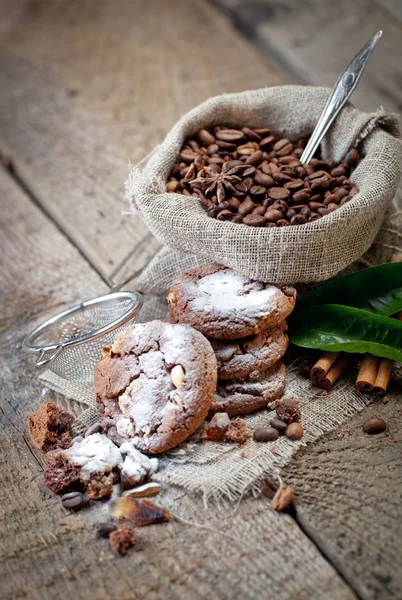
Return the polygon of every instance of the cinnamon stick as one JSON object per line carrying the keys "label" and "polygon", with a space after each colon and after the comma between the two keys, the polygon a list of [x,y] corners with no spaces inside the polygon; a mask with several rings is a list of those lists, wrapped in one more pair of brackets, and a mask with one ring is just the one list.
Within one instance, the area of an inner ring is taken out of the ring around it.
{"label": "cinnamon stick", "polygon": [[321,357],[310,370],[310,377],[313,384],[319,387],[318,384],[321,379],[326,376],[328,372],[339,356],[341,352],[324,352]]}
{"label": "cinnamon stick", "polygon": [[385,395],[389,381],[393,367],[394,361],[386,358],[382,358],[380,362],[375,382],[372,393],[376,395]]}
{"label": "cinnamon stick", "polygon": [[327,390],[331,388],[348,367],[354,359],[354,355],[341,352],[334,362],[329,370],[326,375],[319,379],[315,385],[320,388]]}
{"label": "cinnamon stick", "polygon": [[367,393],[372,393],[376,382],[380,360],[379,358],[369,354],[366,354],[361,364],[357,377],[356,382],[356,386],[359,391]]}
{"label": "cinnamon stick", "polygon": [[[356,386],[360,391],[377,395],[384,395],[386,392],[394,363],[392,360],[385,358],[380,359],[371,355],[367,354],[363,360],[356,380]],[[392,317],[402,321],[402,311],[401,311],[393,315]]]}

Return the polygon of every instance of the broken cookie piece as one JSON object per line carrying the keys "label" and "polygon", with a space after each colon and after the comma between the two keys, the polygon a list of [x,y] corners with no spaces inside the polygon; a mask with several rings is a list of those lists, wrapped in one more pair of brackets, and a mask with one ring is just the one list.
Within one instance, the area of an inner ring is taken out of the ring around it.
{"label": "broken cookie piece", "polygon": [[149,458],[134,447],[133,441],[122,443],[120,451],[124,457],[124,461],[121,470],[120,481],[123,490],[132,488],[139,485],[148,479],[152,474],[156,473],[158,466],[158,459],[154,458]]}
{"label": "broken cookie piece", "polygon": [[47,454],[45,470],[45,485],[56,494],[64,493],[70,491],[85,491],[88,497],[92,499],[98,499],[111,495],[113,483],[117,480],[118,472],[122,465],[123,461],[120,451],[106,436],[96,433],[85,438],[81,441],[75,443],[67,450],[56,450]]}
{"label": "broken cookie piece", "polygon": [[57,448],[65,449],[69,447],[71,443],[71,428],[74,421],[74,417],[64,410],[57,407],[53,402],[43,402],[37,411],[27,415],[27,430],[33,446],[42,453],[46,453]]}
{"label": "broken cookie piece", "polygon": [[127,524],[122,524],[116,529],[112,531],[109,535],[109,539],[110,545],[113,551],[122,556],[126,555],[129,548],[134,546],[137,541],[134,531],[133,527]]}
{"label": "broken cookie piece", "polygon": [[220,413],[216,413],[211,420],[205,427],[206,439],[216,441],[240,443],[245,443],[248,437],[248,431],[247,426],[244,420],[240,418],[236,418],[231,421],[228,414],[224,412]]}

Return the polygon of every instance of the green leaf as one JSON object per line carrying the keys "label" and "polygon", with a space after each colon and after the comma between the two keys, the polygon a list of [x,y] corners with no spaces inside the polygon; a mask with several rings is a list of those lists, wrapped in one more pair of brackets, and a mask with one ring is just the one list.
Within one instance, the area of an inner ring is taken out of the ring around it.
{"label": "green leaf", "polygon": [[327,351],[344,351],[350,353],[368,353],[381,357],[385,357],[402,363],[402,322],[398,320],[376,315],[359,309],[331,304],[306,307],[290,316],[289,323],[290,341],[300,347],[319,349]]}
{"label": "green leaf", "polygon": [[297,300],[296,311],[306,307],[319,304],[336,304],[354,307],[379,315],[388,316],[402,310],[402,263],[391,263],[365,269],[332,281]]}

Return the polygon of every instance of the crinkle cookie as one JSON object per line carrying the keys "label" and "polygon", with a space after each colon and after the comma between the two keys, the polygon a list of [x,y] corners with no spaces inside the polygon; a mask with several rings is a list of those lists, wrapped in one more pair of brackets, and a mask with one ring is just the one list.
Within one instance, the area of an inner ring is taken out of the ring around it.
{"label": "crinkle cookie", "polygon": [[212,411],[222,411],[227,412],[230,416],[235,415],[246,414],[265,406],[270,402],[280,397],[285,389],[286,383],[286,371],[283,362],[279,361],[269,369],[258,374],[258,377],[254,372],[252,379],[248,378],[241,380],[237,380],[219,381],[211,408]]}
{"label": "crinkle cookie", "polygon": [[105,420],[113,419],[119,436],[124,439],[132,439],[135,446],[142,452],[149,454],[164,452],[182,442],[198,428],[208,413],[216,387],[217,377],[216,359],[210,343],[202,334],[187,325],[171,324],[158,321],[130,326],[118,334],[112,346],[105,351],[95,370],[96,404]]}
{"label": "crinkle cookie", "polygon": [[187,271],[178,277],[172,285],[167,299],[174,319],[180,323],[188,323],[209,337],[220,339],[235,339],[257,334],[264,329],[273,328],[286,318],[293,310],[296,298],[296,290],[290,286],[269,284],[255,281],[236,273],[227,267],[216,264],[205,264]]}
{"label": "crinkle cookie", "polygon": [[288,346],[288,337],[284,332],[288,326],[284,320],[279,326],[272,330],[265,330],[256,335],[236,340],[210,340],[217,359],[218,369],[218,379],[224,380],[231,379],[243,378],[253,371],[261,371],[266,370],[282,358],[286,351]]}
{"label": "crinkle cookie", "polygon": [[96,433],[74,443],[69,449],[51,451],[46,455],[45,478],[45,485],[55,493],[59,494],[71,491],[85,491],[90,498],[97,499],[110,495],[113,488],[113,484],[117,481],[120,468],[123,462],[122,456],[119,449],[104,435]]}

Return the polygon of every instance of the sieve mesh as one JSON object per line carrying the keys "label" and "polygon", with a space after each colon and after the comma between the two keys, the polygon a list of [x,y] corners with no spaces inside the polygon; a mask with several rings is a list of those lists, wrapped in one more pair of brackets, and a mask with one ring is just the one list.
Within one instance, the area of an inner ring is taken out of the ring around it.
{"label": "sieve mesh", "polygon": [[[128,325],[133,323],[142,303],[140,294],[133,292],[120,292],[100,297],[77,306],[48,321],[28,336],[26,343],[26,349],[43,354],[44,359],[49,358],[54,354],[57,347],[63,346],[62,350],[49,363],[49,368],[58,375],[66,379],[82,383],[92,383],[95,366],[101,356],[103,346],[110,345],[118,332]],[[103,335],[99,335],[102,328],[109,328]]]}

